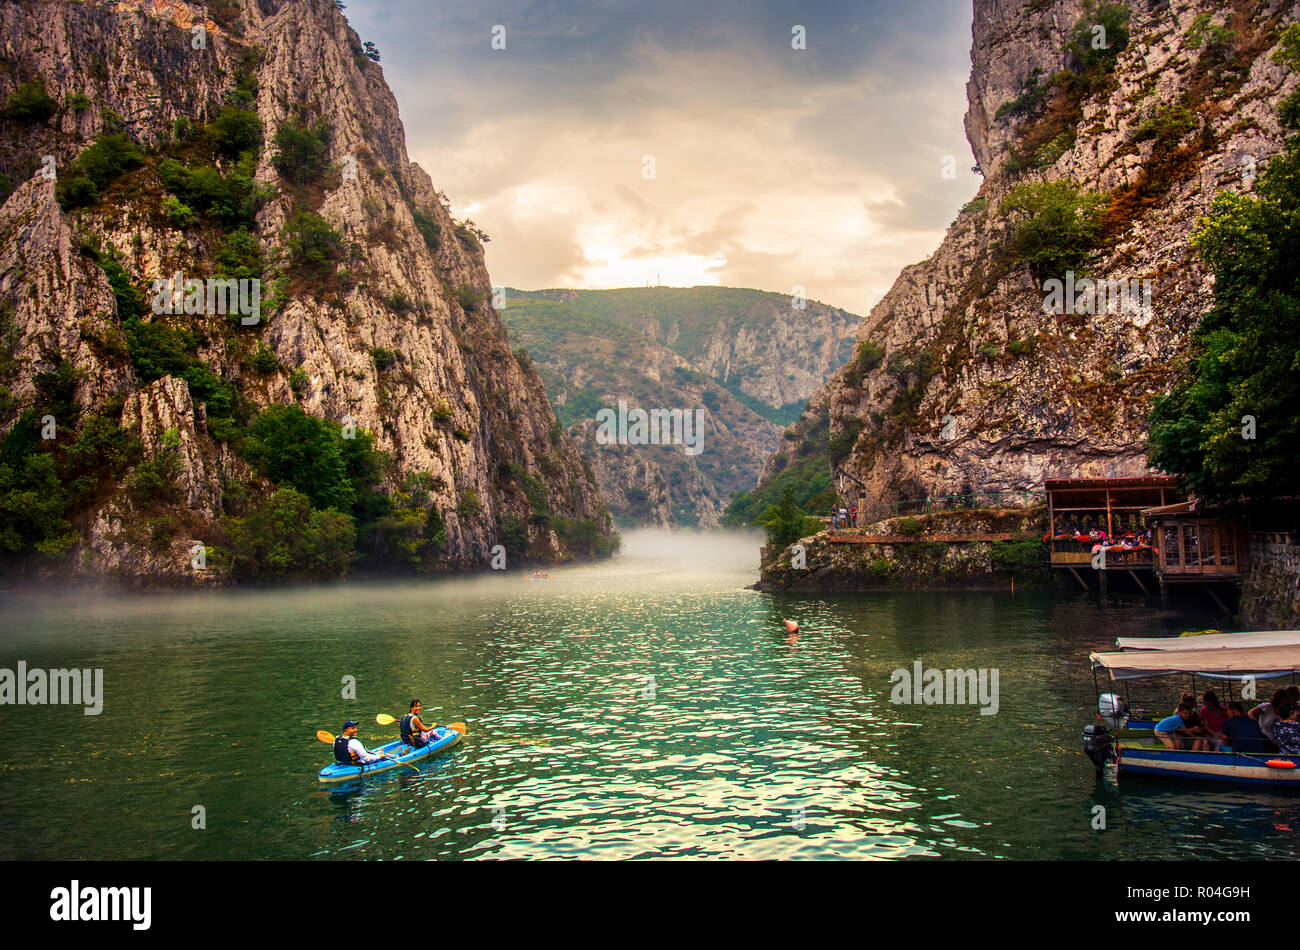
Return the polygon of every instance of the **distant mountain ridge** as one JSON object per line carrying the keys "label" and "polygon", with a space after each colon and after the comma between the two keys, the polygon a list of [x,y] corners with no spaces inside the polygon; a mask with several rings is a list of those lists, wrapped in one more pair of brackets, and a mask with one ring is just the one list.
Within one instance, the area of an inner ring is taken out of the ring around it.
{"label": "distant mountain ridge", "polygon": [[570,304],[575,310],[627,327],[666,346],[701,372],[714,379],[755,410],[783,426],[794,419],[806,401],[831,374],[851,358],[858,316],[812,300],[800,301],[797,308],[791,295],[746,288],[699,286],[687,288],[659,287],[600,290],[553,289],[534,291],[507,290],[508,299],[548,300]]}
{"label": "distant mountain ridge", "polygon": [[[776,449],[783,427],[802,413],[806,398],[828,378],[851,347],[857,316],[810,300],[797,309],[789,296],[756,290],[720,287],[669,288],[656,287],[612,290],[507,290],[501,314],[514,346],[535,364],[560,422],[577,441],[596,474],[607,504],[621,524],[716,527],[731,496],[754,487],[766,458]],[[620,398],[633,407],[706,410],[705,452],[689,458],[679,446],[607,446],[596,443],[596,414],[603,407],[615,408]]]}

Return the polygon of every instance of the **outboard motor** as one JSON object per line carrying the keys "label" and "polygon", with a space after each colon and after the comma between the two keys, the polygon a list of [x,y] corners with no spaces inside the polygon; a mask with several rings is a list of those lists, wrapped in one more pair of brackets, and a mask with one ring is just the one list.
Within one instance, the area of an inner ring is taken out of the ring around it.
{"label": "outboard motor", "polygon": [[1105,725],[1101,723],[1085,726],[1082,732],[1082,747],[1084,752],[1094,764],[1096,776],[1100,780],[1106,761],[1113,756],[1113,739]]}
{"label": "outboard motor", "polygon": [[1101,723],[1106,726],[1108,730],[1116,731],[1124,726],[1128,717],[1128,708],[1119,695],[1112,693],[1107,693],[1100,696],[1098,702],[1098,712]]}

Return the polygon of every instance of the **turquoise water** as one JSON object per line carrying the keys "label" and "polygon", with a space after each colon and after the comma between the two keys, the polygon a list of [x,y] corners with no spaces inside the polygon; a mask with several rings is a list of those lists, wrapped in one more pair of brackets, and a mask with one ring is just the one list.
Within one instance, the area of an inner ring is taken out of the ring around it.
{"label": "turquoise water", "polygon": [[[104,711],[95,718],[68,706],[0,706],[7,749],[0,763],[0,858],[751,858],[1069,858],[1292,857],[1300,823],[1300,797],[1108,778],[1097,786],[1078,735],[1096,708],[1086,654],[1126,636],[1222,625],[1213,615],[1160,611],[1133,601],[1102,606],[1089,597],[1002,592],[797,596],[754,593],[758,540],[751,536],[662,536],[639,532],[615,561],[552,570],[550,580],[531,581],[520,575],[275,591],[118,596],[11,593],[0,596],[0,667],[103,667]],[[396,734],[374,723],[377,712],[400,717],[413,694],[437,722],[466,721],[470,731],[463,745],[424,765],[333,788],[319,786],[314,775],[331,754],[313,735],[355,717],[369,746]],[[985,717],[976,706],[892,705],[890,673],[917,660],[936,668],[998,669],[999,711]],[[793,643],[782,630],[781,618],[795,617],[804,629]],[[1091,828],[1094,804],[1107,808],[1107,830]],[[344,677],[355,677],[357,699],[343,699]],[[193,829],[194,805],[205,809],[206,829]]]}

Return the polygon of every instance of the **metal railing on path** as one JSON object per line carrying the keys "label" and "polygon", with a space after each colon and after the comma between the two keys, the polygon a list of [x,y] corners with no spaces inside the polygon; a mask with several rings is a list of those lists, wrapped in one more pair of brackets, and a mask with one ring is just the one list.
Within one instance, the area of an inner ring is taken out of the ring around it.
{"label": "metal railing on path", "polygon": [[[1030,508],[1045,503],[1046,497],[1042,491],[1022,490],[1018,491],[991,491],[935,496],[879,504],[858,510],[856,523],[859,527],[879,521],[905,516],[990,508]],[[823,522],[830,524],[832,518],[819,512],[815,515]]]}

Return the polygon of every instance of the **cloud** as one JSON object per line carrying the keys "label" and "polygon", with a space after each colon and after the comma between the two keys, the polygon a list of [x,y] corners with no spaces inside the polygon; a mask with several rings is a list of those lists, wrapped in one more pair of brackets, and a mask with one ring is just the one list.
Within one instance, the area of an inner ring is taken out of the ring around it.
{"label": "cloud", "polygon": [[[652,7],[604,3],[506,3],[492,8],[429,9],[408,0],[346,11],[363,38],[377,41],[407,129],[409,150],[461,213],[468,213],[493,237],[486,253],[494,283],[522,287],[638,286],[650,282],[752,286],[785,293],[798,283],[810,296],[861,314],[887,289],[901,267],[931,254],[956,211],[978,186],[961,128],[970,31],[969,6],[962,0],[886,0],[878,3],[664,2]],[[507,27],[507,50],[490,49],[490,31],[497,22]],[[806,27],[808,49],[790,49],[791,25]],[[955,181],[939,174],[946,155],[955,159]],[[653,156],[654,178],[642,177],[646,155]]]}

